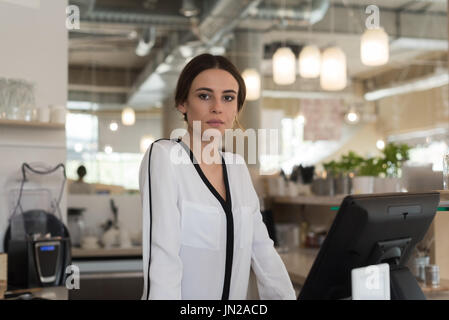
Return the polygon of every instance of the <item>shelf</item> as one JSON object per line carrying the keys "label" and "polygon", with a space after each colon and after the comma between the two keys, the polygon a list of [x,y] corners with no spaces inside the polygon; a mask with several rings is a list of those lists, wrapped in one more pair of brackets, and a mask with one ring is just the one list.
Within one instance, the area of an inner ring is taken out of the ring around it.
{"label": "shelf", "polygon": [[32,128],[39,129],[56,129],[61,130],[65,129],[65,124],[55,123],[46,123],[33,121],[11,120],[4,119],[0,119],[0,126],[22,127]]}
{"label": "shelf", "polygon": [[311,195],[309,196],[298,196],[294,197],[284,196],[279,196],[273,197],[273,202],[280,204],[286,204],[307,205],[312,205],[335,206],[339,206],[343,200],[346,195],[336,196],[321,196]]}
{"label": "shelf", "polygon": [[[282,196],[277,196],[272,198],[274,203],[279,204],[304,205],[311,205],[330,206],[332,211],[338,211],[339,207],[346,195],[329,196],[321,196],[311,195],[309,196],[298,196],[294,197]],[[438,211],[448,211],[449,205],[449,190],[437,190],[440,194],[440,202],[438,207]]]}
{"label": "shelf", "polygon": [[142,254],[142,247],[133,247],[129,248],[117,248],[103,249],[105,248],[92,249],[72,248],[72,258],[94,258],[115,257],[119,257],[124,258],[128,257],[141,256]]}

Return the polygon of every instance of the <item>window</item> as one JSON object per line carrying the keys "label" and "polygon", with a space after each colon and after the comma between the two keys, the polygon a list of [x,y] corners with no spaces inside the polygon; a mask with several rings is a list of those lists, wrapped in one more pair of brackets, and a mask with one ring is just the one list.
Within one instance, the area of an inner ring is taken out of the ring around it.
{"label": "window", "polygon": [[98,151],[98,117],[94,115],[84,114],[68,113],[66,121],[67,157],[66,170],[68,178],[74,180],[79,179],[76,172],[79,165],[85,165],[87,172],[85,182],[92,183],[105,184],[122,186],[127,189],[139,189],[139,180],[138,182],[140,163],[144,154],[140,153],[114,153],[108,154]]}

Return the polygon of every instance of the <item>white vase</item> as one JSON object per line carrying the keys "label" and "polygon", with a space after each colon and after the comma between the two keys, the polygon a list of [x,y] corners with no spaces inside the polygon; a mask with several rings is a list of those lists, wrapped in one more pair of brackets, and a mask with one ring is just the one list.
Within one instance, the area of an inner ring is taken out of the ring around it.
{"label": "white vase", "polygon": [[389,193],[400,192],[401,190],[401,186],[400,179],[398,178],[390,178],[392,177],[386,178],[381,178],[377,177],[375,178],[374,187],[374,192],[377,193]]}
{"label": "white vase", "polygon": [[374,192],[374,177],[370,176],[358,176],[353,178],[352,193],[355,194],[370,194]]}

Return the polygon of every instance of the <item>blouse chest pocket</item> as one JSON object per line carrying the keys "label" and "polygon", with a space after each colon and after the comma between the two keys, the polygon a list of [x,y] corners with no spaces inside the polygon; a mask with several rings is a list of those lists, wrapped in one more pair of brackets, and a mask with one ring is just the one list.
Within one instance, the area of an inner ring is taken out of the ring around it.
{"label": "blouse chest pocket", "polygon": [[208,206],[188,201],[183,201],[182,206],[182,216],[181,239],[182,245],[213,250],[219,250],[220,241],[221,219],[219,209],[213,206]]}
{"label": "blouse chest pocket", "polygon": [[246,248],[252,245],[253,232],[254,226],[253,217],[254,219],[254,213],[251,207],[249,206],[242,206],[240,210],[240,248]]}

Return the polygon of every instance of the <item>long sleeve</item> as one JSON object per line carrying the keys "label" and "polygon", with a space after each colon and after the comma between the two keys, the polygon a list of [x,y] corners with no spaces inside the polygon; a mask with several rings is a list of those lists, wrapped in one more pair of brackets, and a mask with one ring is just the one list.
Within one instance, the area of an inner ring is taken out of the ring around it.
{"label": "long sleeve", "polygon": [[[180,213],[177,206],[178,190],[173,169],[173,164],[170,160],[170,153],[165,141],[153,142],[150,163],[150,174],[148,174],[150,146],[141,162],[139,180],[143,212],[142,223],[143,221],[142,231],[144,291],[141,299],[181,299],[182,262],[179,255],[181,236]],[[150,202],[151,201],[152,212],[150,220]],[[151,200],[150,197],[150,186],[149,179],[151,183]]]}
{"label": "long sleeve", "polygon": [[295,300],[296,298],[295,292],[284,263],[275,249],[273,242],[269,237],[267,229],[262,219],[259,207],[257,207],[257,210],[254,215],[254,231],[252,253],[252,260],[251,264],[257,279],[257,284],[260,298],[264,300]]}
{"label": "long sleeve", "polygon": [[254,203],[255,211],[253,215],[253,225],[254,227],[251,262],[251,266],[256,276],[258,289],[260,298],[264,300],[296,300],[295,292],[284,263],[275,249],[274,244],[269,235],[261,214],[260,209],[259,200],[252,184],[248,169],[246,169],[247,179],[249,179],[251,196],[251,202]]}

